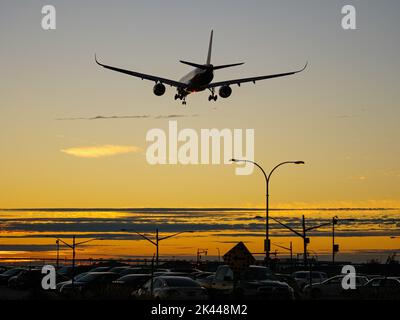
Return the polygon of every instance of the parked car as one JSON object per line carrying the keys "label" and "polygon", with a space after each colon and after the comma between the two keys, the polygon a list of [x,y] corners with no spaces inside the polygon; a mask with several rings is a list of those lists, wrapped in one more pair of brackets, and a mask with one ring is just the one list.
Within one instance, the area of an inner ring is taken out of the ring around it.
{"label": "parked car", "polygon": [[191,277],[197,280],[198,279],[200,279],[208,277],[211,275],[212,275],[216,274],[212,272],[205,272],[201,271],[199,272],[195,272],[190,274]]}
{"label": "parked car", "polygon": [[113,281],[117,279],[119,276],[118,274],[109,272],[89,272],[78,280],[77,282],[64,284],[60,289],[60,293],[67,295],[74,294],[86,298],[100,298],[105,295],[107,295],[107,291],[110,287]]}
{"label": "parked car", "polygon": [[129,274],[131,275],[126,275],[119,278],[113,281],[113,290],[119,298],[129,298],[133,292],[139,289],[146,282],[150,279],[151,279],[151,275],[149,274]]}
{"label": "parked car", "polygon": [[327,279],[328,278],[326,273],[317,271],[311,271],[313,272],[307,271],[296,271],[291,275],[295,280],[297,283],[300,290],[303,290],[305,286],[311,283],[320,283]]}
{"label": "parked car", "polygon": [[151,273],[151,269],[147,268],[137,267],[128,267],[128,268],[120,272],[120,275],[123,276],[131,274],[147,274]]}
{"label": "parked car", "polygon": [[364,287],[360,288],[360,294],[361,298],[365,299],[384,300],[400,300],[400,277],[381,277],[379,278],[375,278],[366,283]]}
{"label": "parked car", "polygon": [[82,273],[87,272],[91,269],[92,269],[91,266],[85,265],[79,265],[74,267],[76,268],[72,268],[72,266],[64,266],[60,268],[57,272],[56,282],[58,283],[60,282],[64,282],[72,279],[73,273],[75,277],[76,276]]}
{"label": "parked car", "polygon": [[106,272],[110,271],[111,267],[107,266],[99,266],[101,267],[96,267],[89,270],[89,272]]}
{"label": "parked car", "polygon": [[251,266],[241,273],[236,280],[236,284],[234,284],[234,275],[230,267],[226,265],[223,265],[218,267],[210,286],[210,293],[216,297],[232,297],[250,299],[294,299],[294,291],[287,283],[278,281],[268,268],[260,266]]}
{"label": "parked car", "polygon": [[[120,271],[121,276],[131,274],[151,274],[152,271],[150,267],[146,267],[145,266],[141,267],[130,267],[121,272]],[[154,269],[154,274],[161,275],[165,273],[171,271],[168,269]]]}
{"label": "parked car", "polygon": [[108,270],[110,272],[116,273],[122,276],[124,271],[125,271],[131,267],[128,266],[116,266],[118,267],[114,267]]}
{"label": "parked car", "polygon": [[[72,280],[68,280],[66,281],[60,282],[56,284],[56,291],[59,292],[60,292],[62,286],[69,283],[70,285],[72,282]],[[74,281],[77,282],[78,282],[80,278],[81,278],[87,274],[88,274],[88,272],[84,272],[74,277]]]}
{"label": "parked car", "polygon": [[31,270],[26,269],[28,270],[23,270],[21,271],[15,276],[10,277],[8,281],[8,287],[18,289],[36,289],[41,288],[41,284],[42,278],[45,276],[41,273],[41,269],[29,269]]}
{"label": "parked car", "polygon": [[206,277],[198,278],[194,280],[201,286],[207,289],[210,289],[212,285],[212,283],[214,279],[214,274],[211,274]]}
{"label": "parked car", "polygon": [[199,284],[192,279],[188,277],[174,276],[161,276],[153,279],[153,286],[152,284],[152,280],[147,281],[141,288],[134,293],[134,296],[139,299],[173,300],[204,300],[208,298],[206,290],[199,285]]}
{"label": "parked car", "polygon": [[188,277],[193,279],[193,276],[192,275],[185,272],[156,272],[157,274],[157,276],[177,276]]}
{"label": "parked car", "polygon": [[7,286],[8,284],[8,280],[12,277],[18,275],[21,271],[26,270],[26,269],[18,267],[14,268],[13,268],[6,271],[1,274],[0,275],[0,285]]}
{"label": "parked car", "polygon": [[[304,295],[311,298],[316,299],[341,299],[354,298],[358,297],[358,291],[352,290],[345,290],[342,285],[342,281],[345,275],[338,275],[324,281],[320,283],[316,283],[311,285],[305,285],[304,290]],[[356,276],[356,290],[363,286],[368,282],[368,278],[364,276]]]}
{"label": "parked car", "polygon": [[296,281],[291,275],[283,274],[276,274],[275,272],[274,276],[281,282],[284,282],[288,284],[294,291],[295,297],[297,299],[301,299],[302,297],[302,293]]}

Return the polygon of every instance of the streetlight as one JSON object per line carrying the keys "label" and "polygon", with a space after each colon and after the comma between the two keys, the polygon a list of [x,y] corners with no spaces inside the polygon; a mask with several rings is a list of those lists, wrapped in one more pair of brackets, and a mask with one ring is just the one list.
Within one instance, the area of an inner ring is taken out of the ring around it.
{"label": "streetlight", "polygon": [[[77,236],[73,235],[73,240],[72,244],[68,244],[68,243],[59,238],[56,238],[57,248],[59,251],[59,242],[61,242],[65,245],[72,249],[73,253],[72,262],[72,290],[74,290],[74,286],[75,268],[75,258],[76,254],[75,252],[77,247],[82,244],[97,240],[103,240],[103,238],[95,238],[87,240],[80,242],[76,242],[76,237]],[[58,256],[58,250],[57,252],[57,258]]]}
{"label": "streetlight", "polygon": [[234,158],[230,160],[233,162],[246,162],[251,163],[258,167],[262,172],[264,176],[266,184],[266,236],[264,245],[264,249],[266,254],[265,261],[266,259],[266,265],[268,265],[270,258],[270,249],[269,228],[269,184],[270,178],[273,172],[279,167],[285,164],[294,164],[298,165],[301,164],[305,164],[305,162],[303,161],[288,161],[282,162],[275,166],[267,175],[263,168],[260,165],[253,161],[245,159],[234,159]]}
{"label": "streetlight", "polygon": [[58,271],[59,267],[59,239],[57,239],[56,242],[57,257],[56,260],[56,268]]}
{"label": "streetlight", "polygon": [[290,261],[292,266],[293,264],[293,252],[292,241],[290,241],[290,245],[291,246],[287,247],[274,243],[272,243],[272,245],[276,245],[275,246],[288,251],[290,252]]}
{"label": "streetlight", "polygon": [[191,233],[194,231],[184,231],[173,234],[160,238],[159,236],[159,232],[158,228],[156,228],[156,232],[155,241],[152,240],[143,234],[140,233],[133,230],[125,229],[121,229],[121,231],[132,231],[155,246],[156,248],[156,268],[158,268],[159,260],[159,242],[166,239],[171,238],[183,233]]}
{"label": "streetlight", "polygon": [[335,242],[335,225],[336,225],[338,221],[338,217],[336,216],[332,218],[332,263],[334,266],[335,262],[335,255],[339,250],[339,245],[336,245]]}
{"label": "streetlight", "polygon": [[289,226],[272,217],[270,218],[272,219],[282,226],[286,228],[294,233],[303,239],[303,252],[304,266],[308,265],[307,264],[307,246],[310,242],[310,240],[307,236],[307,232],[313,230],[323,227],[331,225],[332,222],[325,223],[313,226],[306,228],[305,216],[303,214],[302,216],[302,231],[297,231],[292,228]]}

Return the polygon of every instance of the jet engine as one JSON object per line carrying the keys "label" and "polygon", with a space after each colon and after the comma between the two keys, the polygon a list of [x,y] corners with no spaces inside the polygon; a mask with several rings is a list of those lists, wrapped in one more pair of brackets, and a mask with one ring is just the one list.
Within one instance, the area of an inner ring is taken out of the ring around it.
{"label": "jet engine", "polygon": [[227,98],[231,95],[232,91],[232,90],[229,85],[228,87],[227,85],[220,87],[219,92],[219,96],[223,98]]}
{"label": "jet engine", "polygon": [[155,85],[153,89],[153,93],[157,96],[161,96],[165,93],[166,89],[164,85],[162,83],[159,83],[155,84]]}

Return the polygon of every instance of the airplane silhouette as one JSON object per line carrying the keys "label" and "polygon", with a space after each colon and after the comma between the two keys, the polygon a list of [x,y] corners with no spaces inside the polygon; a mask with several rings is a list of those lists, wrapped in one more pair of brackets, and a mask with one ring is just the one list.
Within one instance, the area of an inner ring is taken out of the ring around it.
{"label": "airplane silhouette", "polygon": [[182,100],[182,104],[186,106],[186,98],[189,94],[203,91],[207,89],[211,92],[210,96],[208,98],[209,101],[217,101],[217,96],[214,89],[219,87],[219,96],[222,98],[228,98],[232,92],[231,85],[236,84],[240,86],[241,83],[250,82],[256,83],[256,81],[287,76],[301,72],[306,68],[308,63],[300,70],[284,73],[260,76],[236,79],[211,83],[214,77],[214,71],[225,68],[241,65],[245,63],[238,63],[215,66],[211,64],[211,60],[213,36],[213,29],[211,32],[207,57],[205,64],[201,64],[180,60],[181,63],[194,67],[195,69],[190,72],[178,81],[173,80],[160,77],[114,67],[100,63],[95,54],[95,60],[98,65],[111,70],[126,74],[143,79],[153,81],[155,82],[153,93],[158,96],[162,96],[166,92],[165,84],[176,87],[177,91],[175,95],[175,100]]}

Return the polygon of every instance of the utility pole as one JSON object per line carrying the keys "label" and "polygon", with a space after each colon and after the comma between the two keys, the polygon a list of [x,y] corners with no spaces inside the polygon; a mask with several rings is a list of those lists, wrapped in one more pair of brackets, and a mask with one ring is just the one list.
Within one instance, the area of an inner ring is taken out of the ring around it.
{"label": "utility pole", "polygon": [[157,227],[156,230],[156,245],[155,243],[156,247],[156,268],[158,268],[159,264],[159,231]]}
{"label": "utility pole", "polygon": [[73,237],[73,241],[72,248],[73,252],[72,267],[72,289],[74,292],[75,272],[75,253],[76,255],[75,251],[76,247],[75,234]]}
{"label": "utility pole", "polygon": [[58,271],[59,267],[59,245],[60,247],[59,242],[59,241],[57,238],[56,243],[56,249],[57,253],[56,264],[56,268]]}
{"label": "utility pole", "polygon": [[183,233],[191,233],[194,231],[184,231],[169,235],[164,237],[160,237],[159,234],[159,230],[160,229],[156,228],[155,237],[155,241],[151,240],[150,238],[143,234],[135,231],[133,230],[125,229],[121,229],[121,231],[132,231],[144,239],[152,244],[156,247],[156,268],[158,268],[159,264],[159,242],[166,239],[174,237]]}
{"label": "utility pole", "polygon": [[291,265],[293,268],[293,252],[292,241],[290,241],[290,257]]}
{"label": "utility pole", "polygon": [[307,244],[309,243],[309,239],[306,236],[305,215],[302,215],[302,220],[303,238],[303,256],[304,266],[308,265],[307,264]]}
{"label": "utility pole", "polygon": [[339,248],[339,246],[335,244],[335,226],[337,223],[337,216],[336,216],[332,218],[332,262],[333,266],[335,263],[335,255]]}
{"label": "utility pole", "polygon": [[288,229],[303,239],[303,257],[304,267],[306,267],[308,262],[307,259],[307,246],[310,242],[310,240],[307,236],[307,232],[318,228],[326,226],[331,225],[332,222],[320,224],[320,225],[313,226],[306,228],[305,216],[303,214],[302,217],[302,230],[301,232],[297,231],[285,224],[281,222],[275,218],[271,217],[271,219],[275,221],[282,226]]}
{"label": "utility pole", "polygon": [[65,245],[72,249],[72,277],[71,281],[72,289],[73,291],[74,289],[75,266],[76,248],[76,247],[82,244],[97,240],[103,240],[105,239],[101,238],[96,239],[96,238],[76,243],[76,237],[77,236],[73,235],[73,240],[72,245],[66,242],[59,238],[56,238],[57,242],[55,243],[59,244],[59,242],[61,242]]}

